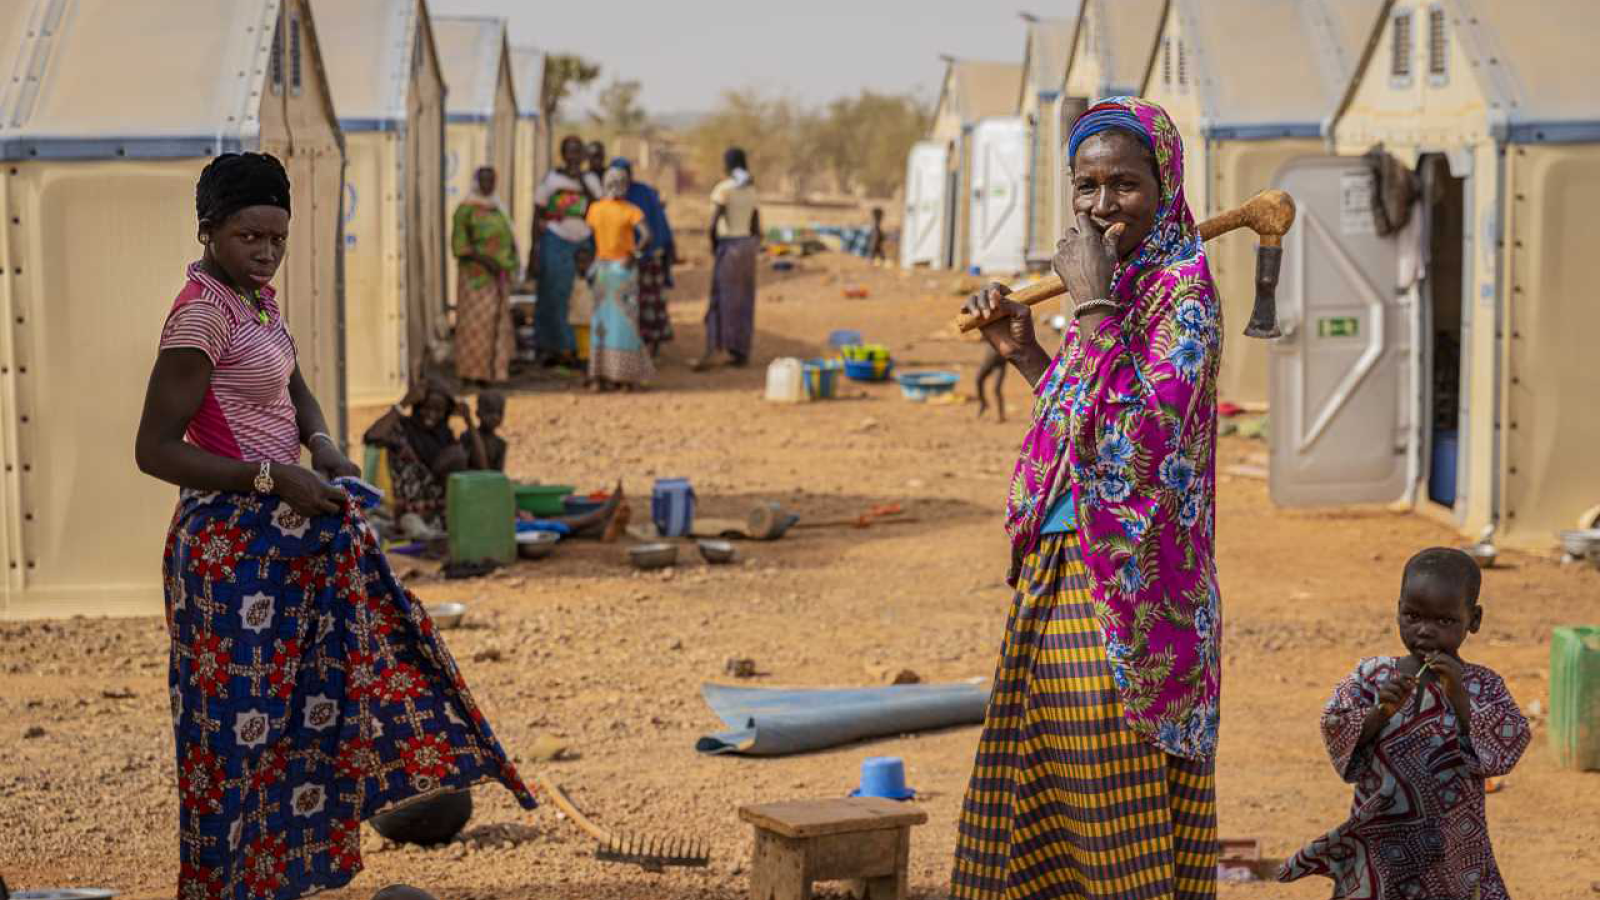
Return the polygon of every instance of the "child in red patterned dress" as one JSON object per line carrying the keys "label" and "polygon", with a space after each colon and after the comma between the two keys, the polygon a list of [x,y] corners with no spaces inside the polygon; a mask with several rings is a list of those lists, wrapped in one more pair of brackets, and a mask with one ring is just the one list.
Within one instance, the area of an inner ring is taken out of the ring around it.
{"label": "child in red patterned dress", "polygon": [[1480,630],[1483,612],[1478,602],[1482,576],[1474,560],[1457,549],[1433,548],[1417,553],[1405,566],[1396,621],[1407,656],[1366,658],[1336,688],[1322,715],[1322,731],[1334,766],[1344,780],[1356,786],[1350,819],[1309,844],[1284,864],[1278,880],[1289,881],[1313,874],[1332,878],[1335,898],[1460,898],[1464,900],[1506,900],[1508,894],[1494,858],[1486,824],[1484,779],[1509,773],[1531,740],[1530,728],[1499,675],[1485,666],[1464,662],[1458,653],[1467,636]]}

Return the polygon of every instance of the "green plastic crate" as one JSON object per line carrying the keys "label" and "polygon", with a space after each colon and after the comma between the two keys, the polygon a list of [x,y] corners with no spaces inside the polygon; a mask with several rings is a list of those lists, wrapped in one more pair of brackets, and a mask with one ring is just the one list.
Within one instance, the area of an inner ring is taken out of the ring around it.
{"label": "green plastic crate", "polygon": [[515,534],[516,504],[511,481],[502,473],[488,470],[452,473],[447,483],[446,509],[449,551],[453,562],[474,562],[492,561],[507,565],[515,560],[517,551]]}
{"label": "green plastic crate", "polygon": [[1554,628],[1551,649],[1549,732],[1558,767],[1579,770],[1600,770],[1600,626],[1572,626]]}

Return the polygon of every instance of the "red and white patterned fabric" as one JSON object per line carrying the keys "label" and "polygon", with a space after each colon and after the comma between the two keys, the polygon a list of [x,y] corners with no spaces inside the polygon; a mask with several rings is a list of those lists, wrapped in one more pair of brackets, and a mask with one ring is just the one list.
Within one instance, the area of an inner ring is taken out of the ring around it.
{"label": "red and white patterned fabric", "polygon": [[1367,658],[1337,688],[1324,710],[1321,728],[1335,769],[1356,788],[1350,819],[1287,859],[1278,876],[1282,882],[1319,874],[1333,879],[1335,900],[1395,900],[1478,897],[1482,900],[1507,900],[1508,894],[1494,858],[1486,823],[1484,778],[1508,774],[1531,741],[1531,729],[1499,676],[1487,667],[1465,663],[1462,682],[1471,700],[1471,722],[1462,728],[1442,688],[1435,681],[1422,685],[1420,701],[1410,697],[1369,744],[1356,746],[1366,717],[1377,704],[1379,687],[1398,674],[1396,657]]}
{"label": "red and white patterned fabric", "polygon": [[267,321],[262,324],[255,309],[238,294],[205,272],[200,262],[189,265],[186,284],[176,298],[161,334],[160,349],[196,349],[205,353],[214,367],[205,397],[188,425],[187,438],[194,445],[217,455],[254,462],[297,463],[300,456],[300,434],[288,388],[296,363],[296,349],[271,287],[263,288],[258,296]]}

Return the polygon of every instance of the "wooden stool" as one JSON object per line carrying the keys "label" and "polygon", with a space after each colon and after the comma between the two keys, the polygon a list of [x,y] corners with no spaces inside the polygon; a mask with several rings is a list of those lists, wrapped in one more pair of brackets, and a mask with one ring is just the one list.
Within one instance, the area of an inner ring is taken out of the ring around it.
{"label": "wooden stool", "polygon": [[740,807],[740,818],[754,825],[755,840],[750,878],[751,900],[810,900],[813,881],[855,880],[855,895],[873,900],[905,900],[911,827],[927,822],[926,812],[899,802],[878,798],[849,798],[784,802]]}

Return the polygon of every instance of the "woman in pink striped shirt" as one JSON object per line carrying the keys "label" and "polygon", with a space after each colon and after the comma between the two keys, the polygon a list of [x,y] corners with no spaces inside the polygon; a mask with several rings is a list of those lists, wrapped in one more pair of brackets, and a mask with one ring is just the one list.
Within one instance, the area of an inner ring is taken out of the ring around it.
{"label": "woman in pink striped shirt", "polygon": [[[421,604],[394,577],[363,514],[360,484],[333,481],[359,473],[329,434],[320,406],[298,370],[295,348],[270,284],[287,250],[291,187],[281,163],[266,154],[221,155],[206,167],[195,190],[203,259],[191,265],[164,327],[135,447],[140,470],[181,488],[163,563],[171,662],[169,673],[180,791],[180,897],[290,899],[346,884],[361,867],[359,823],[394,803],[498,779],[528,808],[534,800],[499,746]],[[310,469],[299,465],[302,445],[310,451]]]}

